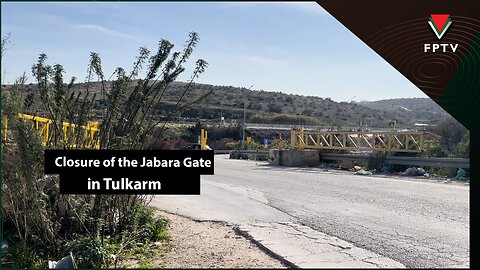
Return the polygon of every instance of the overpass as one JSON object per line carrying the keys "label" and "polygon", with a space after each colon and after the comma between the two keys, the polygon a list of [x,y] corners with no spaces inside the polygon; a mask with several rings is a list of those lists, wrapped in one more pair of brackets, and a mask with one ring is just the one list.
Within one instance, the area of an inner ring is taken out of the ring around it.
{"label": "overpass", "polygon": [[[255,123],[245,123],[245,128],[252,130],[282,130],[289,131],[294,127],[298,127],[298,125],[290,124],[277,124]],[[353,131],[357,131],[361,128],[357,126],[350,126],[340,127],[336,126],[316,125],[300,125],[305,130],[313,130],[330,131],[334,130]],[[217,127],[221,126],[217,123],[211,122],[204,122],[180,121],[178,122],[169,122],[168,125],[177,126],[194,126],[200,122],[203,126],[210,127]],[[362,127],[362,131],[398,131],[400,129],[371,127],[367,129]],[[406,128],[400,130],[404,131],[411,130],[415,130],[415,128]],[[243,125],[240,122],[239,126]]]}

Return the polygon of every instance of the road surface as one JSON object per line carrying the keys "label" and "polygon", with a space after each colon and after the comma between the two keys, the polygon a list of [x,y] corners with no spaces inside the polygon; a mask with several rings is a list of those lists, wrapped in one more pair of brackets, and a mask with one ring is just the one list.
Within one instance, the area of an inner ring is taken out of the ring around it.
{"label": "road surface", "polygon": [[[469,267],[469,186],[464,184],[353,175],[343,172],[327,171],[317,168],[291,168],[270,166],[263,162],[236,160],[230,160],[224,155],[215,157],[215,175],[202,176],[201,196],[156,196],[153,204],[163,210],[201,220],[219,220],[238,225],[240,229],[273,253],[297,266],[357,267],[409,267]],[[351,261],[346,264],[349,257]]]}

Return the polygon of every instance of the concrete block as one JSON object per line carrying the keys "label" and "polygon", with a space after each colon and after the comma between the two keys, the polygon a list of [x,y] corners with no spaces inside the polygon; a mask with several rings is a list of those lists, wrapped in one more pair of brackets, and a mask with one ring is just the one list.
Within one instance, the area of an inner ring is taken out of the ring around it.
{"label": "concrete block", "polygon": [[319,153],[317,150],[279,150],[273,149],[269,151],[269,158],[270,164],[280,166],[301,167],[308,166],[312,167],[313,166],[317,166],[320,164]]}

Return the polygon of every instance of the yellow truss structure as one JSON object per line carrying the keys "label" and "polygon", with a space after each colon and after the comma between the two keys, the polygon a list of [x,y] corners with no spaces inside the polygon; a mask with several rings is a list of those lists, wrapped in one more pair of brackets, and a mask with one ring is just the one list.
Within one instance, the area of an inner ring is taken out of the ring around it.
{"label": "yellow truss structure", "polygon": [[345,150],[368,151],[401,152],[411,152],[416,153],[424,151],[424,136],[430,133],[424,132],[398,131],[385,132],[381,131],[375,132],[357,132],[335,131],[304,131],[303,128],[291,128],[291,147],[297,149],[312,149]]}

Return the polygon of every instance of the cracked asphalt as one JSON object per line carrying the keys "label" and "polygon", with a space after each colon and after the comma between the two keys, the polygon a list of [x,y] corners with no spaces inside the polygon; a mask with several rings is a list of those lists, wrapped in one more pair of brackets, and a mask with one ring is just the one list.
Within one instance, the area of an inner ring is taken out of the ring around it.
{"label": "cracked asphalt", "polygon": [[[394,262],[399,262],[408,268],[447,267],[469,267],[470,248],[469,243],[469,186],[463,184],[380,177],[360,176],[313,168],[293,168],[269,166],[262,162],[230,160],[225,156],[215,156],[215,176],[202,176],[202,196],[157,196],[153,203],[163,210],[180,214],[196,219],[225,221],[234,224],[267,248],[302,267],[356,267],[365,267],[364,262],[379,267],[398,267]],[[285,224],[292,224],[303,233],[291,239],[281,234],[288,230]],[[312,255],[330,254],[329,261],[311,261]],[[308,257],[296,252],[297,245],[304,250],[314,246]],[[346,254],[341,244],[331,253],[332,243],[341,243],[348,246]],[[356,258],[351,264],[341,264],[346,261],[342,254]],[[329,250],[321,250],[326,240]],[[281,245],[282,241],[288,243],[289,249]]]}

